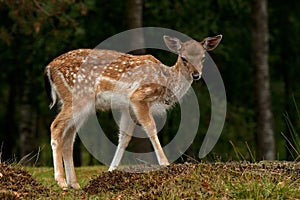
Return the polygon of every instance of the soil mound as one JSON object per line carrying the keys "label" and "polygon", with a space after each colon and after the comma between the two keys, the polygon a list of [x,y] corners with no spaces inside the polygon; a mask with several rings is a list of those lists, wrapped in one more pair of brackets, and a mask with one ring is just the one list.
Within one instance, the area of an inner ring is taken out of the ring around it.
{"label": "soil mound", "polygon": [[40,197],[44,196],[45,197],[49,196],[49,190],[39,183],[26,171],[17,166],[10,165],[6,163],[0,163],[0,199],[33,199],[36,197]]}
{"label": "soil mound", "polygon": [[188,164],[175,164],[177,165],[172,165],[157,171],[142,173],[135,173],[120,171],[104,172],[100,175],[89,182],[83,189],[86,193],[93,195],[107,193],[118,193],[130,189],[134,193],[138,192],[141,196],[146,197],[144,196],[150,189],[153,190],[153,194],[155,194],[155,188],[157,188],[165,182],[177,176],[183,176],[190,173],[196,169],[196,165]]}

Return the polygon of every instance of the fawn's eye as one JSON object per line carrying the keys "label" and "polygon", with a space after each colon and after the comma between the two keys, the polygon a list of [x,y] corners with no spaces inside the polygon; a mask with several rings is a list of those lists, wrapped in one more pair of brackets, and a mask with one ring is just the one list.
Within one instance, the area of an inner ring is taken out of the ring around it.
{"label": "fawn's eye", "polygon": [[188,62],[186,58],[182,57],[181,58],[183,62]]}

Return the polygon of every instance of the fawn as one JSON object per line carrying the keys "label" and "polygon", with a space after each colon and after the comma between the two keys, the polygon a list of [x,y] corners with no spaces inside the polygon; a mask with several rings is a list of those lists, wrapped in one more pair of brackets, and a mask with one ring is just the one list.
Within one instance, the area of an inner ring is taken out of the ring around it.
{"label": "fawn", "polygon": [[[71,187],[76,189],[80,188],[76,178],[73,161],[73,145],[76,133],[92,110],[106,110],[111,109],[113,97],[115,107],[121,110],[119,140],[116,152],[110,166],[109,171],[116,169],[120,162],[126,148],[131,139],[136,123],[140,124],[144,129],[151,142],[160,165],[169,165],[158,138],[153,115],[163,113],[185,95],[194,80],[200,80],[206,51],[210,51],[217,47],[222,38],[222,34],[212,37],[208,37],[200,42],[193,40],[182,42],[177,38],[167,36],[163,37],[166,46],[178,55],[177,62],[171,67],[165,65],[151,55],[132,55],[111,50],[89,49],[79,49],[68,52],[56,58],[46,67],[44,76],[47,93],[51,102],[50,108],[60,102],[61,108],[59,113],[51,125],[51,143],[53,154],[54,171],[55,179],[60,187],[64,189]],[[66,178],[64,174],[65,167]]]}

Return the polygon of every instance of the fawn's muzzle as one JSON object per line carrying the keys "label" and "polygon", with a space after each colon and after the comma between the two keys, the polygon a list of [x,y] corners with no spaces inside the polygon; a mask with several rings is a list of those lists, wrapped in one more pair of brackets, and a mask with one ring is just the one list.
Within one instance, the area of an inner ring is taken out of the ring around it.
{"label": "fawn's muzzle", "polygon": [[193,72],[192,74],[192,78],[195,80],[199,80],[201,78],[201,74],[198,72]]}

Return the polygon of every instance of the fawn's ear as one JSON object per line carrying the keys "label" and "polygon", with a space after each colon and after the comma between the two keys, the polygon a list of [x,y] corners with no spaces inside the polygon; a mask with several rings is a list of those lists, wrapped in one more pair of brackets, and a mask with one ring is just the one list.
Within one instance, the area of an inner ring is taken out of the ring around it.
{"label": "fawn's ear", "polygon": [[163,38],[166,45],[169,49],[170,50],[177,53],[180,53],[180,51],[182,47],[182,43],[178,38],[172,37],[165,35],[164,34]]}
{"label": "fawn's ear", "polygon": [[206,51],[210,51],[216,48],[221,40],[222,39],[222,35],[218,35],[213,37],[208,37],[204,39],[201,43],[203,47]]}

